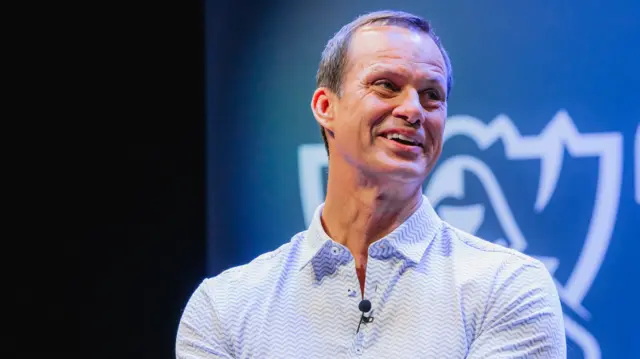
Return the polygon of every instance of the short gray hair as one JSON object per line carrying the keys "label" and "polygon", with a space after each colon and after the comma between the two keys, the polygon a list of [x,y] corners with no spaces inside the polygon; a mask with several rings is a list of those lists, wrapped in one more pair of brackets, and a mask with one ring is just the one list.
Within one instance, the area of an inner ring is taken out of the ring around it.
{"label": "short gray hair", "polygon": [[[425,33],[430,36],[440,50],[445,62],[447,74],[447,99],[449,96],[453,83],[452,69],[449,57],[429,22],[423,18],[406,12],[400,11],[383,10],[369,13],[360,16],[342,27],[328,42],[322,54],[316,77],[316,87],[326,87],[341,97],[342,91],[342,81],[348,58],[349,43],[354,33],[359,29],[367,25],[392,26],[398,26]],[[328,154],[329,150],[325,131],[321,126],[321,133]]]}

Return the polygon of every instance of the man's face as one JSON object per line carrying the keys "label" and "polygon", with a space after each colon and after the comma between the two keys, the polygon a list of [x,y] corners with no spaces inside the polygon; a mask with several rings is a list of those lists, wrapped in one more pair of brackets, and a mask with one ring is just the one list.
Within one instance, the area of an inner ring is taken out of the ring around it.
{"label": "man's face", "polygon": [[396,26],[367,26],[357,31],[352,38],[349,48],[348,60],[343,77],[342,95],[335,103],[332,131],[334,135],[332,156],[341,156],[349,163],[365,173],[373,175],[390,175],[399,180],[409,182],[424,180],[440,155],[442,146],[442,135],[447,114],[446,81],[447,76],[445,62],[439,48],[427,34]]}

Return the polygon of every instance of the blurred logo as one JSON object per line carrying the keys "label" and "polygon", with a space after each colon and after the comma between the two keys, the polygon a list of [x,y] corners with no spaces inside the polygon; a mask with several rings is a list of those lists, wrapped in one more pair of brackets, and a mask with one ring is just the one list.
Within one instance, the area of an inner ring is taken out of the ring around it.
{"label": "blurred logo", "polygon": [[[595,199],[587,232],[577,260],[567,280],[561,283],[554,274],[561,261],[555,256],[533,256],[543,262],[553,277],[563,304],[584,320],[591,320],[591,313],[581,304],[589,292],[605,257],[614,227],[619,204],[622,175],[622,135],[618,133],[579,133],[568,113],[561,109],[540,133],[534,136],[522,136],[510,118],[501,114],[488,124],[474,117],[465,115],[453,116],[447,119],[444,136],[445,147],[448,140],[457,136],[464,136],[473,141],[481,151],[500,140],[504,146],[506,161],[530,160],[534,159],[540,162],[539,181],[535,201],[532,205],[535,212],[542,212],[556,192],[556,186],[562,170],[565,153],[574,158],[587,157],[598,158],[598,172],[590,175],[597,176]],[[426,185],[425,194],[444,220],[469,233],[476,234],[484,222],[487,209],[493,209],[505,238],[484,238],[526,254],[528,246],[527,238],[522,232],[505,195],[491,167],[477,157],[464,153],[449,157],[437,166]],[[298,162],[302,207],[306,225],[309,224],[315,210],[324,199],[324,178],[328,160],[323,144],[306,144],[299,147]],[[585,358],[601,358],[600,345],[592,334],[565,312],[564,318],[567,337],[581,349]],[[478,178],[488,198],[486,203],[452,206],[442,202],[446,199],[462,199],[466,196],[464,174],[469,173]],[[640,157],[640,139],[636,139],[636,158]],[[640,192],[637,171],[640,166],[636,165],[636,191]],[[640,126],[636,137],[640,136]]]}
{"label": "blurred logo", "polygon": [[[589,228],[577,261],[567,281],[562,284],[554,277],[561,301],[584,320],[590,320],[590,314],[582,303],[598,273],[608,248],[615,223],[619,202],[622,177],[622,136],[618,133],[600,133],[582,134],[577,131],[572,120],[566,111],[559,111],[538,136],[521,136],[512,121],[505,115],[497,116],[489,125],[471,116],[454,116],[447,120],[444,142],[456,136],[465,136],[473,140],[481,151],[498,141],[503,141],[506,160],[519,160],[536,159],[540,161],[540,175],[534,207],[535,212],[542,212],[554,194],[562,168],[565,151],[570,157],[597,157],[598,163],[597,186]],[[432,175],[424,192],[435,208],[446,198],[463,198],[465,194],[464,172],[470,172],[478,178],[487,194],[490,202],[463,206],[439,206],[438,213],[444,220],[465,231],[475,234],[483,223],[486,207],[491,206],[497,217],[506,238],[496,238],[494,242],[526,253],[528,243],[491,168],[477,157],[461,154],[449,158],[440,165]],[[597,341],[589,332],[565,313],[565,323],[567,336],[582,349],[585,358],[601,358],[601,353]],[[560,262],[557,257],[533,256],[542,261],[553,276]]]}

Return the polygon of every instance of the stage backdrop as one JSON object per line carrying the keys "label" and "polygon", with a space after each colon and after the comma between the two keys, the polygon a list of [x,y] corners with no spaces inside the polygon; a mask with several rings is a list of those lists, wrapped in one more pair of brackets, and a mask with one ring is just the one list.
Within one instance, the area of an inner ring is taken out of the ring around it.
{"label": "stage backdrop", "polygon": [[222,15],[214,2],[207,4],[208,191],[209,219],[208,275],[212,276],[231,266],[242,264],[289,241],[293,234],[305,229],[316,206],[324,199],[327,157],[309,105],[315,83],[314,78],[321,51],[335,31],[361,13],[394,6],[429,18],[451,56],[455,78],[449,109],[443,155],[423,189],[443,219],[467,231],[540,259],[554,276],[563,305],[570,358],[640,358],[638,253],[640,244],[640,4],[630,1],[416,1],[355,1],[327,0],[318,2],[282,1],[259,5],[239,3]]}

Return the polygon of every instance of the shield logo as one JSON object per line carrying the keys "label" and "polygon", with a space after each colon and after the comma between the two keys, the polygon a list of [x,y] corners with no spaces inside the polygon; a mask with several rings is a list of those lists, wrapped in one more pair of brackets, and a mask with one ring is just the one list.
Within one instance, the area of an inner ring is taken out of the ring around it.
{"label": "shield logo", "polygon": [[[535,199],[531,204],[533,214],[543,212],[556,193],[556,186],[561,175],[565,154],[573,158],[593,158],[598,161],[594,201],[585,237],[575,263],[566,280],[560,281],[554,273],[561,263],[555,255],[531,255],[542,261],[553,276],[562,302],[583,320],[591,320],[591,314],[582,303],[598,273],[606,254],[614,227],[618,209],[622,177],[622,135],[616,132],[608,133],[579,133],[566,110],[559,110],[539,134],[532,136],[523,136],[508,116],[501,114],[487,124],[472,116],[464,115],[453,116],[447,119],[444,136],[445,150],[447,141],[462,136],[472,141],[480,152],[499,142],[503,145],[505,161],[539,160],[539,177]],[[479,157],[463,152],[447,158],[437,166],[426,184],[424,193],[442,218],[453,225],[475,235],[485,222],[485,215],[490,209],[494,213],[503,235],[498,238],[484,238],[525,253],[533,242],[529,243],[519,224],[493,168]],[[298,149],[298,163],[301,201],[305,223],[308,227],[315,210],[324,199],[324,181],[328,158],[323,144],[303,144]],[[567,337],[581,349],[584,358],[601,358],[600,347],[595,337],[577,321],[565,312],[564,319]],[[446,199],[463,199],[467,193],[465,173],[473,176],[480,182],[488,200],[468,205],[446,205]]]}
{"label": "shield logo", "polygon": [[[565,152],[572,158],[589,157],[598,158],[598,167],[595,200],[586,235],[576,263],[566,281],[562,284],[554,274],[560,263],[557,257],[532,255],[543,262],[554,278],[562,302],[584,320],[592,318],[589,312],[581,303],[588,293],[605,257],[614,227],[618,208],[622,176],[622,135],[618,133],[600,133],[582,134],[578,132],[568,113],[561,109],[552,119],[539,135],[531,136],[522,136],[512,121],[505,115],[499,115],[487,125],[475,117],[463,115],[450,117],[447,121],[444,137],[445,147],[447,141],[457,136],[463,136],[473,141],[479,150],[483,151],[498,141],[502,142],[506,161],[538,160],[540,164],[538,186],[533,207],[534,212],[540,213],[545,209],[556,192],[556,187],[562,171]],[[437,167],[427,183],[425,193],[444,220],[474,235],[482,225],[487,207],[493,209],[506,238],[495,238],[495,242],[526,253],[529,244],[518,223],[492,168],[479,158],[466,154],[460,154],[448,158]],[[566,334],[583,352],[584,358],[601,358],[601,353],[597,340],[582,326],[565,313]],[[464,206],[438,206],[445,198],[461,199],[465,196],[464,172],[470,173],[478,179],[487,195],[488,202]]]}

